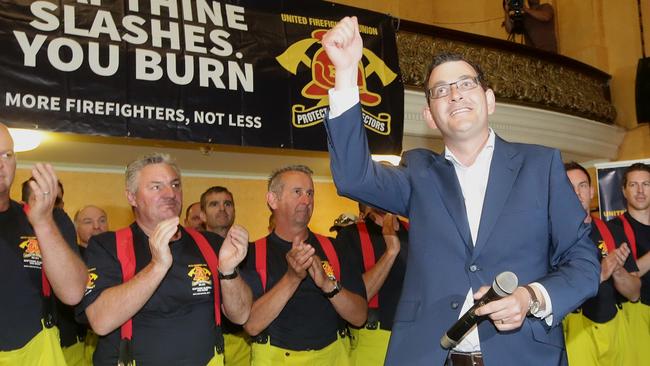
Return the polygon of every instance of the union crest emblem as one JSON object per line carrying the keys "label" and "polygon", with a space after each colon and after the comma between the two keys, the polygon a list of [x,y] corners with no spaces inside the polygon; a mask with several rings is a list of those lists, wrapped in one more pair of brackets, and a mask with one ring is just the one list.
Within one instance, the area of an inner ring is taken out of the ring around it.
{"label": "union crest emblem", "polygon": [[336,281],[336,279],[333,268],[329,262],[327,261],[322,261],[321,263],[325,273],[328,278],[333,281]]}
{"label": "union crest emblem", "polygon": [[[294,127],[301,128],[313,126],[324,121],[329,103],[328,90],[334,86],[335,78],[335,72],[334,67],[322,46],[313,52],[313,46],[320,43],[327,30],[322,28],[311,32],[311,38],[303,39],[292,44],[280,55],[275,58],[281,66],[292,74],[296,75],[301,64],[311,69],[311,80],[301,89],[301,95],[306,98],[316,100],[316,104],[312,106],[297,104],[292,105],[292,123]],[[371,77],[377,77],[383,86],[390,84],[398,76],[372,51],[364,47],[363,52],[364,59],[359,64],[358,82],[361,106],[373,107],[379,105],[382,100],[381,95],[368,89],[367,79]],[[381,135],[390,135],[391,114],[381,113],[374,115],[363,109],[363,118],[365,127]]]}

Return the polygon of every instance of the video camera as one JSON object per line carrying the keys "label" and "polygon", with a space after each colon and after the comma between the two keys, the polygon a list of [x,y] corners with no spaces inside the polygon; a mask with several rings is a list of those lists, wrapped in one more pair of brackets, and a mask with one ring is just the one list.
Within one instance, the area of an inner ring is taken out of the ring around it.
{"label": "video camera", "polygon": [[511,33],[516,34],[524,34],[524,28],[523,24],[524,14],[523,8],[524,4],[524,0],[503,0],[503,5],[505,9],[507,3],[508,15],[513,24],[512,28]]}

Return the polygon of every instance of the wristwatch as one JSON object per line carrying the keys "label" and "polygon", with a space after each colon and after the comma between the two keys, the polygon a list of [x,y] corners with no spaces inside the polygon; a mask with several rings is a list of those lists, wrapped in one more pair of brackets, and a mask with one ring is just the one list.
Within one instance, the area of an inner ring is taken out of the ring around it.
{"label": "wristwatch", "polygon": [[541,303],[537,296],[535,292],[530,285],[526,285],[522,287],[525,288],[528,292],[530,296],[530,298],[528,310],[528,314],[535,316],[540,312]]}
{"label": "wristwatch", "polygon": [[237,278],[239,274],[237,268],[235,268],[235,269],[232,273],[228,274],[222,274],[219,270],[218,273],[218,279],[221,280],[229,280]]}
{"label": "wristwatch", "polygon": [[327,298],[331,298],[338,294],[342,288],[339,281],[337,280],[335,281],[334,282],[334,289],[329,292],[324,292],[323,295]]}

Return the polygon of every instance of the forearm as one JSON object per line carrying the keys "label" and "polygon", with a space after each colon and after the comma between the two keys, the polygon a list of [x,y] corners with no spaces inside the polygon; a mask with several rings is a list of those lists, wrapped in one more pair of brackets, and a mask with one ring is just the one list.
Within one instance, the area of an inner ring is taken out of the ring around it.
{"label": "forearm", "polygon": [[363,279],[366,289],[366,293],[367,299],[370,299],[377,294],[379,290],[383,285],[391,269],[396,258],[397,254],[389,253],[387,250],[370,270],[366,271],[363,275]]}
{"label": "forearm", "polygon": [[650,269],[650,252],[648,252],[640,258],[636,262],[639,269],[638,275],[641,277],[645,275]]}
{"label": "forearm", "polygon": [[252,293],[249,287],[241,277],[229,280],[220,280],[220,284],[222,296],[222,306],[224,314],[233,322],[237,324],[243,324],[247,321],[250,314],[252,303]]}
{"label": "forearm", "polygon": [[367,301],[363,297],[343,288],[340,292],[330,299],[331,302],[338,314],[345,320],[351,324],[358,327],[363,326],[367,318]]}
{"label": "forearm", "polygon": [[99,335],[106,335],[119,327],[138,312],[150,298],[153,294],[166,274],[169,269],[157,265],[152,262],[135,275],[133,278],[125,283],[104,290],[98,298],[89,306],[85,310],[86,315],[93,330]]}
{"label": "forearm", "polygon": [[298,287],[302,280],[296,278],[292,278],[285,274],[280,281],[267,292],[253,303],[250,312],[249,318],[243,327],[251,336],[256,336],[269,326],[270,323],[278,316]]}
{"label": "forearm", "polygon": [[614,280],[614,285],[617,291],[626,298],[631,301],[637,301],[640,296],[641,281],[637,273],[629,273],[624,269],[620,269],[613,272],[612,277]]}
{"label": "forearm", "polygon": [[71,249],[62,236],[53,219],[32,225],[39,243],[42,259],[43,266],[47,277],[56,296],[64,303],[70,305],[75,305],[81,301],[84,293],[88,276],[87,269],[80,257]]}

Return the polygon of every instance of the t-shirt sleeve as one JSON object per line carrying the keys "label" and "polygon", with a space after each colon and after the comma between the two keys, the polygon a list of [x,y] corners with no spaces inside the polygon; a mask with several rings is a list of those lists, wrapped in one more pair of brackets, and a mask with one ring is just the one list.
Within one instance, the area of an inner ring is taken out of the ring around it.
{"label": "t-shirt sleeve", "polygon": [[261,280],[259,275],[256,270],[255,263],[255,243],[249,243],[249,246],[246,258],[245,258],[240,267],[240,274],[242,278],[248,285],[251,289],[254,299],[257,299],[262,296],[264,292],[262,286]]}
{"label": "t-shirt sleeve", "polygon": [[76,308],[76,316],[79,321],[87,322],[85,314],[85,309],[94,302],[105,289],[118,285],[122,283],[122,270],[116,254],[115,234],[111,232],[94,236],[89,240],[89,244],[84,253],[84,258],[88,271],[88,278],[86,290],[83,299]]}

